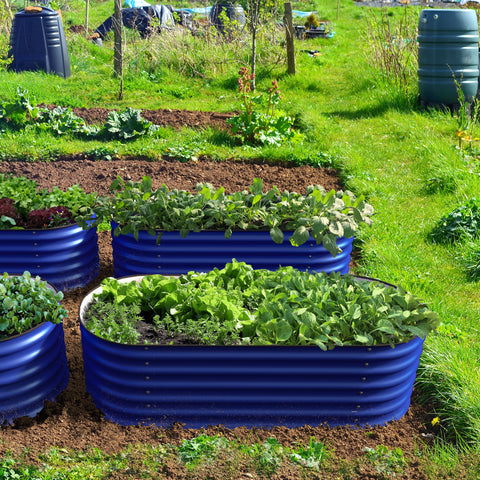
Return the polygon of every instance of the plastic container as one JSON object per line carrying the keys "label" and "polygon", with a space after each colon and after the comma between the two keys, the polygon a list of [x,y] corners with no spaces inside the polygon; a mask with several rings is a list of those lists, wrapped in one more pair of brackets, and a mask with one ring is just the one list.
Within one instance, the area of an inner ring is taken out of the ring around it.
{"label": "plastic container", "polygon": [[48,7],[38,7],[32,11],[29,7],[16,13],[13,20],[10,41],[10,49],[9,56],[14,56],[10,68],[16,72],[25,71],[34,71],[41,70],[67,78],[71,75],[70,64],[64,31],[61,18],[58,12]]}
{"label": "plastic container", "polygon": [[479,37],[477,16],[474,10],[462,9],[428,9],[421,12],[418,27],[418,79],[420,100],[427,105],[440,105],[453,106],[459,104],[457,88],[455,82],[459,83],[467,101],[472,101],[478,91],[479,63]]}

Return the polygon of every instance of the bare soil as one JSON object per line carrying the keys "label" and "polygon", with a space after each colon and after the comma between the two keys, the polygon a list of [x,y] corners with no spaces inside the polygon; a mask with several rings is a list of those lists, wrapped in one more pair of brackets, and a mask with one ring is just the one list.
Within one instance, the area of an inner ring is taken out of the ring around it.
{"label": "bare soil", "polygon": [[[116,454],[129,445],[171,443],[177,445],[183,440],[197,436],[201,431],[183,428],[182,424],[176,424],[166,429],[142,426],[120,426],[105,420],[86,391],[79,329],[78,308],[82,297],[105,277],[113,275],[110,232],[99,232],[101,272],[97,279],[86,287],[66,292],[63,303],[69,314],[64,324],[70,379],[67,389],[60,394],[56,402],[48,402],[44,410],[33,419],[26,418],[18,419],[13,426],[0,427],[0,457],[8,451],[15,455],[26,455],[30,462],[38,461],[38,454],[53,446],[83,450],[97,447],[107,454]],[[148,161],[131,158],[114,161],[96,161],[73,159],[33,163],[18,161],[0,163],[0,172],[26,176],[37,181],[40,187],[58,186],[62,189],[78,183],[85,191],[106,194],[111,181],[119,174],[125,179],[140,180],[144,174],[151,176],[156,187],[164,183],[170,188],[179,188],[192,191],[197,182],[210,182],[216,187],[224,186],[228,192],[242,190],[251,185],[255,177],[261,177],[267,190],[274,185],[281,189],[303,193],[308,185],[319,184],[327,188],[341,189],[341,182],[336,172],[330,169],[317,169],[306,166],[290,168],[259,163],[217,162],[204,159],[197,162]],[[436,433],[431,425],[431,418],[426,407],[420,405],[414,392],[411,407],[403,418],[385,425],[367,429],[349,427],[307,426],[296,428],[277,427],[272,429],[244,428],[227,429],[220,425],[209,427],[203,431],[210,435],[219,434],[246,444],[274,437],[287,447],[298,443],[307,445],[311,437],[324,441],[342,459],[335,473],[313,475],[309,478],[343,478],[340,474],[344,464],[355,465],[364,455],[363,448],[383,444],[390,448],[400,447],[411,461],[408,468],[395,478],[420,480],[426,478],[419,470],[413,453],[419,446],[430,441]],[[178,127],[185,125],[201,127],[214,124],[222,129],[224,120],[214,113],[171,111],[154,111],[148,118],[158,124],[166,124]],[[384,478],[374,468],[363,465],[348,478],[365,479]],[[82,108],[79,112],[92,123],[101,123],[106,114],[104,109],[86,110]],[[174,465],[168,465],[158,478],[185,479],[185,471]],[[286,466],[270,478],[292,480],[298,478]],[[260,478],[239,471],[238,478]],[[209,478],[220,478],[214,469],[208,469]]]}

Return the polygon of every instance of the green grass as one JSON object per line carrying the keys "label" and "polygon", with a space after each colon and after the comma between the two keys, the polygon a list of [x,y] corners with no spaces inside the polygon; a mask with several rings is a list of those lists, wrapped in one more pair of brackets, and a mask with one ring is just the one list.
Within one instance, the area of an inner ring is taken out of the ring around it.
{"label": "green grass", "polygon": [[[267,479],[274,477],[281,469],[293,477],[300,479],[323,478],[336,478],[341,479],[362,478],[362,472],[373,470],[379,479],[400,478],[413,466],[421,471],[426,479],[451,479],[474,480],[478,478],[480,468],[476,454],[464,446],[457,447],[437,439],[429,446],[421,446],[409,456],[398,447],[390,448],[380,443],[363,449],[363,454],[352,460],[345,459],[323,442],[312,437],[307,444],[283,445],[274,438],[246,443],[216,435],[200,434],[188,440],[184,440],[178,445],[161,443],[157,445],[130,445],[117,454],[106,454],[97,448],[92,448],[82,451],[53,447],[38,455],[38,461],[33,464],[29,460],[28,452],[16,458],[7,455],[0,459],[0,480],[78,480],[135,479],[164,480],[175,478],[221,478],[227,480],[236,480],[240,472],[250,478]],[[212,467],[215,472],[212,477]]]}
{"label": "green grass", "polygon": [[[228,158],[260,158],[270,161],[284,160],[340,166],[346,186],[357,194],[365,193],[377,212],[372,228],[362,230],[358,243],[363,246],[357,272],[401,285],[427,301],[439,314],[445,326],[443,332],[427,339],[419,371],[418,389],[441,420],[441,430],[447,437],[467,446],[469,453],[455,449],[449,444],[438,446],[423,459],[435,478],[450,478],[440,471],[445,463],[458,472],[463,461],[467,463],[465,478],[477,478],[478,460],[472,452],[480,447],[480,377],[478,373],[480,296],[477,276],[467,277],[466,265],[474,263],[479,247],[461,243],[449,246],[431,244],[428,237],[436,221],[479,192],[478,160],[463,154],[457,147],[456,117],[444,112],[420,110],[417,104],[416,74],[411,75],[406,93],[396,85],[395,78],[381,73],[368,60],[370,54],[365,41],[365,8],[342,1],[337,19],[336,2],[326,5],[313,2],[296,4],[295,9],[316,10],[336,24],[335,38],[296,42],[297,75],[287,76],[285,63],[272,61],[282,50],[279,35],[270,47],[261,49],[262,55],[258,65],[258,89],[264,89],[277,77],[283,97],[282,109],[301,120],[305,135],[304,144],[248,148],[235,145],[220,132],[162,129],[157,137],[107,144],[94,139],[86,141],[71,135],[60,137],[33,129],[0,135],[1,159],[54,160],[62,154],[97,151],[99,156],[112,152],[116,155],[135,154],[157,159],[169,148],[189,147],[184,154],[200,152],[221,160]],[[162,46],[162,37],[142,43],[131,36],[126,55],[124,98],[118,101],[119,81],[112,76],[112,53],[109,42],[102,50],[81,36],[68,33],[67,38],[73,75],[67,79],[35,72],[16,73],[0,71],[0,102],[14,100],[17,85],[24,86],[37,101],[74,107],[91,106],[123,110],[128,106],[150,109],[167,108],[230,111],[241,108],[235,92],[238,67],[248,62],[248,50],[210,43],[203,53],[191,48],[194,39],[184,39],[176,44],[185,62],[198,61],[202,68],[195,76],[188,68],[179,74],[180,66]],[[93,2],[90,25],[93,29],[110,14],[112,6],[107,2]],[[72,1],[63,15],[67,25],[83,23],[83,2]],[[404,8],[388,9],[391,21],[400,18]],[[311,57],[301,50],[320,50],[321,56]],[[413,17],[418,17],[420,7],[408,7]],[[464,333],[460,336],[450,334],[455,327]],[[214,62],[222,63],[227,58],[231,59],[221,68]]]}

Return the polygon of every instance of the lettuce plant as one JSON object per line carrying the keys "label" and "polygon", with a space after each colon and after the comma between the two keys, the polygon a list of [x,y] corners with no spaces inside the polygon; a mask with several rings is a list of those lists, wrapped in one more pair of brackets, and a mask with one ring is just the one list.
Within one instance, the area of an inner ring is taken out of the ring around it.
{"label": "lettuce plant", "polygon": [[21,176],[17,177],[10,175],[0,174],[0,230],[11,229],[42,229],[74,224],[80,214],[91,217],[93,212],[92,207],[95,200],[95,195],[85,193],[77,184],[64,191],[55,186],[50,192],[46,189],[39,189],[36,182]]}
{"label": "lettuce plant", "polygon": [[[88,309],[101,313],[104,303],[138,307],[144,320],[153,324],[161,332],[190,339],[193,343],[215,345],[249,344],[260,345],[315,345],[324,350],[345,345],[393,345],[408,341],[417,336],[422,338],[438,326],[438,316],[417,297],[404,291],[401,287],[392,287],[377,281],[361,280],[349,275],[303,272],[290,267],[283,267],[275,271],[255,269],[245,263],[234,261],[221,270],[216,269],[206,273],[190,273],[176,277],[153,275],[146,276],[139,282],[122,283],[114,279],[105,279],[102,284],[102,291],[96,294]],[[93,313],[85,318],[97,317],[94,333],[110,340],[109,332],[114,330],[118,337],[118,327],[112,328],[110,316],[102,333],[101,318]],[[118,326],[125,324],[126,316],[117,315],[116,320]],[[85,325],[89,329],[88,320],[83,319]]]}
{"label": "lettuce plant", "polygon": [[38,277],[33,277],[27,270],[23,275],[10,276],[5,272],[0,279],[0,340],[19,334],[44,322],[59,323],[67,316],[67,312],[60,304],[64,294],[49,287],[47,283]]}
{"label": "lettuce plant", "polygon": [[[373,207],[364,201],[364,197],[357,197],[349,191],[328,191],[320,186],[308,186],[305,195],[286,191],[282,193],[276,187],[264,194],[262,179],[255,179],[248,191],[226,194],[224,188],[215,189],[211,184],[198,184],[195,193],[179,190],[170,190],[164,185],[156,190],[152,190],[152,179],[144,176],[142,182],[124,182],[119,176],[110,186],[115,195],[98,198],[94,210],[97,218],[92,225],[113,221],[118,225],[113,234],[132,234],[138,241],[139,231],[146,231],[156,237],[160,244],[162,231],[179,231],[183,238],[191,231],[197,232],[207,230],[224,231],[226,239],[230,237],[233,231],[250,230],[269,231],[273,241],[280,244],[284,239],[284,232],[293,232],[290,241],[293,246],[305,244],[312,235],[317,244],[321,243],[334,256],[341,251],[336,242],[339,237],[352,238],[362,222],[368,225],[372,224]],[[78,222],[87,228],[90,218],[84,216]]]}

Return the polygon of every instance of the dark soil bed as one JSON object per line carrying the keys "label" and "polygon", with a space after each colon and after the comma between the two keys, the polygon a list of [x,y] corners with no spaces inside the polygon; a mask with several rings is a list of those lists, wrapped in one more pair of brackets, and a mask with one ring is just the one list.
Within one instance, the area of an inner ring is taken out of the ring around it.
{"label": "dark soil bed", "polygon": [[[93,403],[85,387],[78,315],[79,303],[83,296],[104,278],[113,275],[110,232],[99,232],[101,271],[99,277],[88,286],[66,293],[63,302],[70,314],[64,325],[70,376],[69,385],[55,403],[48,403],[43,411],[34,419],[20,419],[13,426],[1,427],[0,456],[10,451],[15,455],[26,455],[31,461],[51,446],[87,450],[95,446],[106,453],[116,454],[128,445],[170,443],[178,445],[184,439],[197,436],[200,431],[184,429],[180,423],[166,429],[141,426],[123,427],[107,421]],[[114,161],[65,160],[53,162],[26,163],[21,161],[0,163],[0,172],[9,172],[36,180],[41,187],[58,186],[63,189],[77,183],[86,191],[105,194],[112,180],[119,174],[125,179],[140,180],[144,174],[151,176],[156,187],[164,183],[170,188],[180,188],[192,191],[197,182],[210,182],[217,188],[223,185],[229,193],[247,188],[256,176],[262,179],[267,190],[274,184],[279,188],[303,193],[309,184],[319,184],[327,188],[341,188],[341,183],[335,171],[307,167],[289,168],[252,163],[203,161],[186,163],[161,161],[155,162],[131,159]],[[336,455],[348,462],[364,456],[363,447],[375,447],[382,444],[392,448],[400,447],[407,457],[413,458],[413,451],[433,436],[428,411],[417,402],[414,397],[411,408],[403,418],[380,427],[361,429],[347,427],[307,426],[292,429],[278,427],[271,430],[239,428],[229,430],[221,426],[212,426],[205,430],[209,435],[218,434],[247,443],[274,437],[287,446],[297,442],[307,445],[312,436],[324,441],[335,450]],[[405,472],[396,478],[413,479],[424,479],[414,461]],[[350,478],[367,479],[382,478],[373,467]],[[192,112],[177,113],[177,126],[194,122]],[[271,478],[290,480],[296,478],[287,471],[280,471]],[[178,472],[171,470],[166,478],[185,478]],[[161,124],[161,115],[158,111],[155,123]],[[214,468],[209,478],[216,478]],[[334,475],[327,478],[340,478]]]}

